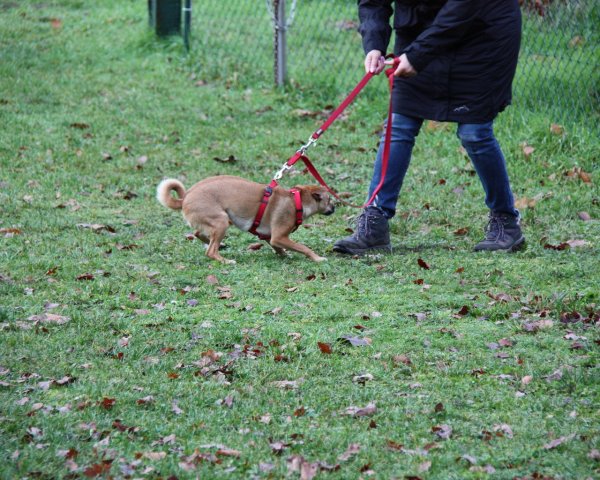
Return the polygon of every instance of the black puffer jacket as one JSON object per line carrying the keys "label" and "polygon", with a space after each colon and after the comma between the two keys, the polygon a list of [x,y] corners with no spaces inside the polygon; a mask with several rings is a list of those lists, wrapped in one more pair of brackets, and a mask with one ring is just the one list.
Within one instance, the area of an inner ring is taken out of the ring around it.
{"label": "black puffer jacket", "polygon": [[358,0],[360,27],[365,53],[375,49],[386,53],[391,37],[390,17],[394,16],[393,27],[396,33],[394,55],[405,54],[419,75],[408,79],[396,78],[393,95],[394,112],[426,119],[470,123],[483,123],[491,120],[511,102],[511,87],[516,68],[521,36],[521,15],[518,0]]}

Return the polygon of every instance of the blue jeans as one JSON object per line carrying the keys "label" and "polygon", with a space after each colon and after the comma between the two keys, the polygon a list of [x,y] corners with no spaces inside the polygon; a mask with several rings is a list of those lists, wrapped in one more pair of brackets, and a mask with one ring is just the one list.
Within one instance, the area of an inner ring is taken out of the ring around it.
{"label": "blue jeans", "polygon": [[[485,202],[488,208],[494,212],[518,216],[519,212],[514,207],[514,198],[511,190],[504,156],[493,132],[493,121],[482,124],[458,124],[457,135],[471,160],[482,184],[485,194]],[[387,218],[393,217],[403,181],[409,165],[414,144],[423,122],[421,119],[393,113],[390,153],[387,172],[384,184],[372,204],[382,210]],[[380,181],[384,140],[382,136],[374,167],[374,171],[369,190],[369,199]]]}

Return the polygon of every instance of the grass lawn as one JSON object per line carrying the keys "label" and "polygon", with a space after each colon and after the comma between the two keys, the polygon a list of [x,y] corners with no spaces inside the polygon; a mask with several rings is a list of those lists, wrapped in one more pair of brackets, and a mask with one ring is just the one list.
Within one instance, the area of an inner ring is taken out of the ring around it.
{"label": "grass lawn", "polygon": [[[179,214],[157,204],[154,190],[163,177],[176,177],[188,186],[210,175],[233,174],[265,183],[322,122],[331,105],[339,103],[344,95],[303,85],[287,91],[245,84],[235,72],[204,76],[202,65],[182,52],[181,39],[157,41],[147,27],[145,2],[0,1],[0,442],[0,478],[217,478],[538,479],[588,479],[599,475],[599,391],[600,249],[599,141],[597,121],[572,122],[513,106],[499,117],[496,129],[507,159],[529,246],[516,254],[473,254],[471,248],[482,237],[487,215],[479,182],[456,138],[453,125],[428,123],[420,134],[392,229],[394,254],[347,259],[333,254],[332,247],[357,211],[341,205],[332,217],[314,217],[292,236],[329,260],[318,265],[296,253],[283,260],[248,234],[231,229],[223,254],[238,263],[226,266],[209,261]],[[308,154],[329,182],[355,202],[363,201],[387,100],[384,85],[369,87]],[[283,179],[286,186],[315,182],[299,169]]]}

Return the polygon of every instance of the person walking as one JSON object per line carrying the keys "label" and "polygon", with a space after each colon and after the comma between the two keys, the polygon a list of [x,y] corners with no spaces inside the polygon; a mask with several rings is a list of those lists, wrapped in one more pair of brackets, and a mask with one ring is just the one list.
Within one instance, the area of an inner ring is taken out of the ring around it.
{"label": "person walking", "polygon": [[[395,33],[394,56],[399,57],[392,93],[392,127],[390,153],[386,178],[373,203],[358,216],[354,233],[335,242],[333,249],[337,253],[358,255],[375,251],[391,251],[388,221],[394,216],[402,184],[410,162],[413,146],[424,120],[457,123],[456,133],[473,164],[483,187],[489,217],[484,239],[475,246],[475,251],[514,251],[524,245],[525,239],[521,230],[519,212],[515,208],[504,156],[493,130],[494,118],[511,103],[511,90],[519,53],[521,33],[521,14],[518,0],[358,0],[358,9],[363,47],[366,54],[364,65],[366,71],[378,74],[385,69],[384,58],[392,33],[391,16]],[[375,161],[368,199],[380,182],[384,141],[381,141]]]}

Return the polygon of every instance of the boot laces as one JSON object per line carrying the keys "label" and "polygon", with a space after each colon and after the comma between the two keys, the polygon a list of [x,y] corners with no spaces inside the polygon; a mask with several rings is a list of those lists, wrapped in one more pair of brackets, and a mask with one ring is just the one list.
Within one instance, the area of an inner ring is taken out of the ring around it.
{"label": "boot laces", "polygon": [[365,210],[353,220],[356,228],[355,233],[356,238],[364,237],[362,238],[370,236],[372,226],[375,225],[378,219],[377,215]]}
{"label": "boot laces", "polygon": [[504,223],[501,217],[496,215],[490,215],[488,223],[485,230],[486,240],[495,241],[504,238],[504,230],[505,228]]}

